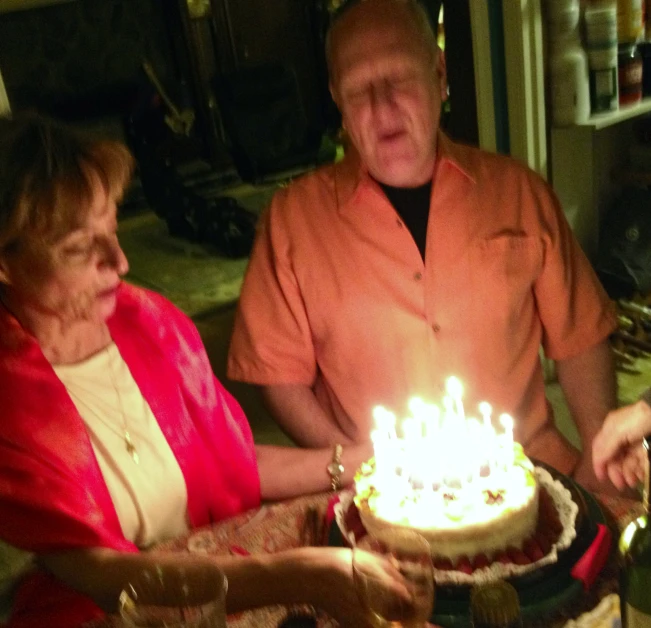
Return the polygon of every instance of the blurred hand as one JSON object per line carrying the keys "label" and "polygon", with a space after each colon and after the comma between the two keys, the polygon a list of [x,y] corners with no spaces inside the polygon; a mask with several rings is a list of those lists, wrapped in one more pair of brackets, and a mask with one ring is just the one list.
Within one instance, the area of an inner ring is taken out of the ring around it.
{"label": "blurred hand", "polygon": [[[370,614],[363,606],[357,594],[352,572],[352,555],[350,550],[329,548],[320,559],[324,570],[323,575],[324,580],[318,584],[313,605],[324,610],[332,617],[338,621],[342,628],[372,628]],[[381,579],[386,582],[387,597],[398,595],[407,606],[412,600],[412,595],[405,580],[398,570],[388,560],[378,560],[369,554],[369,558],[374,563],[373,568]]]}
{"label": "blurred hand", "polygon": [[618,489],[624,489],[627,485],[632,488],[644,480],[647,457],[642,445],[642,440],[644,436],[651,433],[651,408],[644,400],[611,412],[607,416],[602,428],[593,441],[592,452],[594,470],[597,477],[603,481],[607,476]]}

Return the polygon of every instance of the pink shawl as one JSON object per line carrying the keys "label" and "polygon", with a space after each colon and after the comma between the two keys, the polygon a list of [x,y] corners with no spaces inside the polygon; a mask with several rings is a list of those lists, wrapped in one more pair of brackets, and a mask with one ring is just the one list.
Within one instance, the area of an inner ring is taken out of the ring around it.
{"label": "pink shawl", "polygon": [[[92,547],[106,547],[134,553],[138,548],[125,539],[83,423],[73,403],[36,342],[5,309],[0,307],[0,540],[36,554]],[[260,486],[251,431],[242,410],[214,376],[198,332],[189,319],[160,295],[124,284],[118,295],[117,310],[108,322],[112,336],[141,391],[155,415],[183,473],[187,488],[189,517],[192,528],[229,517],[260,504]],[[9,627],[75,626],[103,614],[90,599],[73,591],[40,569],[25,579],[18,588]]]}

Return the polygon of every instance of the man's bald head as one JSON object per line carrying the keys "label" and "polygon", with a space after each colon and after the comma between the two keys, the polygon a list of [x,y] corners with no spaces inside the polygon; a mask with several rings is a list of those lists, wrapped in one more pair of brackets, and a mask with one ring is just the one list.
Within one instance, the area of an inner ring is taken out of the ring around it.
{"label": "man's bald head", "polygon": [[380,28],[383,23],[392,25],[401,24],[405,30],[406,36],[411,37],[415,43],[422,46],[425,53],[430,55],[433,63],[439,51],[436,38],[427,11],[418,0],[348,0],[333,16],[326,38],[326,59],[331,83],[337,80],[336,74],[337,70],[335,59],[337,46],[341,38],[352,35],[371,21],[376,22]]}

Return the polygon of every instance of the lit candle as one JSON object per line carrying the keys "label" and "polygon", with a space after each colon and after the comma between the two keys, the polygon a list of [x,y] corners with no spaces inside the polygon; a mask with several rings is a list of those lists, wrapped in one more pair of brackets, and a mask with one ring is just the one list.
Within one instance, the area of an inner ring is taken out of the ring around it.
{"label": "lit candle", "polygon": [[[428,405],[420,397],[414,397],[409,400],[408,406],[413,418],[412,420],[418,422],[418,430],[420,431],[419,438],[422,438],[423,432],[426,428],[429,413],[428,410]],[[403,433],[407,434],[404,431],[404,422],[403,425]]]}
{"label": "lit candle", "polygon": [[456,423],[456,416],[454,406],[454,402],[452,398],[446,395],[442,401],[444,410],[443,411],[443,427],[445,428]]}
{"label": "lit candle", "polygon": [[463,386],[460,380],[455,377],[449,377],[446,383],[446,390],[453,400],[458,419],[465,420],[465,414],[462,400],[463,390]]}
{"label": "lit candle", "polygon": [[439,407],[433,404],[429,404],[428,407],[425,432],[426,437],[433,438],[437,436],[440,432],[440,426],[441,412]]}
{"label": "lit candle", "polygon": [[500,414],[500,423],[505,431],[504,438],[505,456],[505,460],[507,467],[512,466],[514,461],[514,419],[508,414]]}
{"label": "lit candle", "polygon": [[394,440],[397,438],[396,431],[396,418],[395,414],[387,410],[381,406],[376,406],[373,411],[373,415],[377,430],[386,435],[387,439]]}
{"label": "lit candle", "polygon": [[484,430],[482,424],[478,419],[469,417],[466,421],[466,425],[468,440],[467,453],[465,454],[467,465],[466,475],[471,482],[480,476],[481,467],[483,460],[482,452],[485,439],[483,434]]}
{"label": "lit candle", "polygon": [[479,404],[479,410],[482,415],[483,419],[483,423],[485,427],[490,428],[492,427],[492,422],[491,418],[492,408],[488,402],[484,401]]}
{"label": "lit candle", "polygon": [[410,417],[403,419],[401,426],[404,440],[413,445],[419,445],[422,440],[422,423],[419,419]]}

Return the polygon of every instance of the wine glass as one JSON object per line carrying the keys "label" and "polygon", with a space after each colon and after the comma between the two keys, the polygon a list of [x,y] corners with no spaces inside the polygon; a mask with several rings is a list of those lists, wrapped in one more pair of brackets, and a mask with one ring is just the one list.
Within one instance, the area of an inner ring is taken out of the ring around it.
{"label": "wine glass", "polygon": [[227,579],[218,566],[207,563],[178,565],[166,563],[144,571],[121,592],[119,603],[122,626],[132,628],[226,628],[225,600],[227,589]]}
{"label": "wine glass", "polygon": [[431,552],[429,544],[423,536],[413,531],[405,529],[385,530],[375,535],[368,535],[359,541],[353,549],[353,575],[355,587],[360,601],[369,613],[371,624],[379,628],[421,628],[426,625],[432,615],[434,604],[434,579]]}

